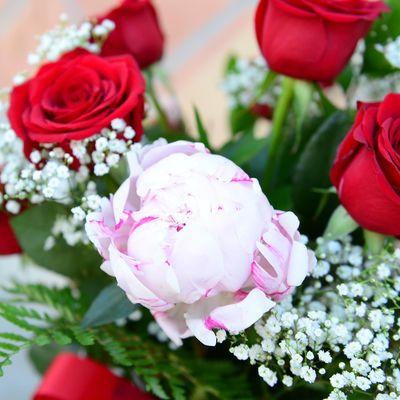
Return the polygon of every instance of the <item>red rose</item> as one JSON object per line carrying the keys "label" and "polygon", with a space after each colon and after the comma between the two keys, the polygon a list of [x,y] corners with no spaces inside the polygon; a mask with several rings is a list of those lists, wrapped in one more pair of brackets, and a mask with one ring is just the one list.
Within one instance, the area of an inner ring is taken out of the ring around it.
{"label": "red rose", "polygon": [[263,104],[257,103],[251,106],[250,111],[254,116],[267,119],[271,119],[273,115],[273,108],[267,104]]}
{"label": "red rose", "polygon": [[4,255],[19,254],[21,253],[21,249],[10,224],[8,215],[4,212],[0,212],[0,255]]}
{"label": "red rose", "polygon": [[101,55],[105,56],[125,54],[131,54],[136,60],[141,68],[145,68],[161,59],[163,52],[164,38],[159,23],[156,11],[150,0],[124,0],[122,4],[99,18],[100,22],[106,19],[113,21],[116,25],[114,30],[112,31],[102,47]]}
{"label": "red rose", "polygon": [[360,103],[355,123],[339,148],[337,156],[331,172],[331,180],[337,189],[340,200],[349,213],[360,225],[369,230],[389,235],[400,236],[400,94],[390,94],[380,103]]}
{"label": "red rose", "polygon": [[377,0],[261,0],[258,7],[255,21],[257,38],[262,52],[272,70],[296,78],[331,83],[341,72],[353,53],[359,39],[366,35],[374,20],[378,18],[380,14],[388,9],[384,2]]}
{"label": "red rose", "polygon": [[88,358],[84,358],[69,352],[62,352],[57,355],[46,372],[40,385],[33,396],[32,400],[126,400],[155,400],[155,398],[149,394],[142,391],[127,379],[117,376],[105,365],[99,363]]}
{"label": "red rose", "polygon": [[144,99],[145,83],[140,70],[133,58],[129,55],[103,58],[80,49],[66,55],[57,62],[46,64],[37,72],[36,76],[21,85],[14,88],[11,94],[8,115],[12,127],[24,143],[25,152],[28,156],[37,143],[56,143],[61,146],[67,146],[70,140],[82,140],[100,132],[104,128],[109,126],[113,119],[122,118],[137,131],[137,141],[143,132],[142,123],[144,111]]}

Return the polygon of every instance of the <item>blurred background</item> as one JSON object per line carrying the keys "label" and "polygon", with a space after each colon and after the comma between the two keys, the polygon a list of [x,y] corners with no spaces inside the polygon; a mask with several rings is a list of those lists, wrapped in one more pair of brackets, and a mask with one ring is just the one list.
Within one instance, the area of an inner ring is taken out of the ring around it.
{"label": "blurred background", "polygon": [[[228,105],[224,94],[220,88],[224,66],[228,55],[235,54],[246,57],[258,54],[253,28],[253,19],[257,0],[153,0],[157,8],[166,38],[167,44],[163,65],[169,74],[179,102],[189,126],[193,126],[193,105],[197,106],[207,127],[213,144],[220,145],[229,136],[227,124]],[[58,21],[58,16],[62,13],[66,13],[74,23],[88,16],[99,14],[116,4],[117,0],[0,0],[0,87],[9,86],[14,75],[27,68],[26,60],[28,53],[35,49],[37,36],[54,26]],[[7,367],[5,377],[0,378],[0,400],[29,400],[40,379],[28,362],[26,354],[22,353],[15,357],[13,365]],[[17,257],[5,257],[0,260],[0,284],[5,283],[14,277],[30,281],[51,280],[55,283],[61,283],[59,278],[32,267],[25,267]],[[9,330],[5,323],[0,322],[0,331]]]}
{"label": "blurred background", "polygon": [[[227,100],[219,87],[226,59],[229,54],[236,53],[242,56],[248,56],[258,54],[253,25],[253,19],[257,0],[154,0],[166,38],[166,50],[163,64],[169,73],[181,106],[188,120],[192,120],[193,105],[197,106],[206,122],[214,144],[221,144],[228,135],[226,125]],[[56,25],[60,13],[66,13],[74,23],[88,16],[98,15],[119,2],[119,0],[0,0],[0,87],[8,86],[17,72],[26,70],[27,66],[26,60],[28,53],[35,49],[37,36]]]}

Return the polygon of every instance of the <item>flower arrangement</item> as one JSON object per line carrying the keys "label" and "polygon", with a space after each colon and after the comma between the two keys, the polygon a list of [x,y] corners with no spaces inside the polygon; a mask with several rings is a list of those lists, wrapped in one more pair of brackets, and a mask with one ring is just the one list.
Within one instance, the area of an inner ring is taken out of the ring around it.
{"label": "flower arrangement", "polygon": [[155,7],[150,0],[125,0],[117,7],[92,19],[73,25],[62,15],[58,26],[41,37],[36,51],[27,56],[34,72],[16,74],[12,87],[1,92],[0,123],[0,255],[21,254],[36,265],[64,277],[64,284],[56,288],[40,282],[3,282],[0,317],[15,326],[15,331],[0,333],[0,372],[12,361],[12,355],[28,347],[33,365],[46,374],[33,399],[65,398],[69,400],[154,399],[292,399],[300,397],[334,400],[374,398],[381,400],[400,399],[400,242],[400,94],[396,93],[399,73],[400,7],[396,0],[260,0],[255,15],[255,30],[261,56],[251,60],[230,56],[220,88],[228,95],[231,139],[218,149],[210,145],[210,135],[197,109],[193,110],[197,128],[196,137],[186,129],[179,112],[170,116],[157,91],[158,72],[154,65],[163,56],[164,38]]}

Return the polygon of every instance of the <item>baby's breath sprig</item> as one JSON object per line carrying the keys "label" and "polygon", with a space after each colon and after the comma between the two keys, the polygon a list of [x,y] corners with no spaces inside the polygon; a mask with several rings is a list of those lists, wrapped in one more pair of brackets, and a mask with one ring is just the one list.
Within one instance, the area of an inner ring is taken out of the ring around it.
{"label": "baby's breath sprig", "polygon": [[303,289],[277,305],[267,316],[255,325],[257,339],[250,344],[249,340],[236,341],[231,346],[231,351],[237,359],[259,365],[258,374],[270,387],[311,384],[317,381],[331,388],[328,400],[346,400],[351,393],[369,394],[380,400],[400,399],[400,373],[399,352],[397,343],[400,339],[400,319],[398,315],[400,284],[400,250],[386,249],[378,256],[365,256],[362,248],[354,245],[348,237],[339,241],[331,241],[322,238],[318,239],[316,252],[318,263]]}
{"label": "baby's breath sprig", "polygon": [[29,159],[24,156],[22,143],[11,128],[8,122],[0,123],[0,183],[1,187],[0,206],[11,214],[19,214],[24,205],[37,204],[47,201],[54,201],[71,206],[72,212],[70,217],[61,217],[56,221],[52,234],[44,246],[49,249],[53,246],[58,235],[62,235],[68,244],[72,246],[82,242],[87,244],[87,239],[84,227],[84,222],[87,214],[98,210],[100,206],[100,199],[93,178],[100,177],[110,173],[121,165],[121,161],[128,152],[135,146],[141,145],[133,142],[137,132],[121,119],[114,119],[109,128],[103,129],[100,133],[84,140],[71,142],[69,150],[53,144],[41,145],[31,152]]}

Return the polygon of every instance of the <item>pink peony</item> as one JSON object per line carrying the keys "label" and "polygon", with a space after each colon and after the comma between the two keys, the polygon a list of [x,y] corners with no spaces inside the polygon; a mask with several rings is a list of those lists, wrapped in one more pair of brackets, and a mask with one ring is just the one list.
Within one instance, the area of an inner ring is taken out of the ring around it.
{"label": "pink peony", "polygon": [[299,240],[298,221],[293,213],[279,213],[274,211],[261,189],[257,180],[249,178],[243,170],[224,157],[212,154],[201,144],[181,141],[170,144],[160,141],[129,154],[130,176],[110,200],[104,198],[101,212],[89,215],[86,228],[89,237],[104,258],[103,270],[116,278],[119,286],[124,290],[131,301],[149,308],[162,329],[175,343],[180,344],[182,339],[193,335],[206,345],[216,345],[215,328],[236,332],[246,329],[275,305],[273,299],[279,300],[303,282],[313,263],[313,257]]}

